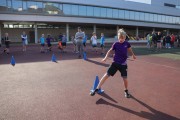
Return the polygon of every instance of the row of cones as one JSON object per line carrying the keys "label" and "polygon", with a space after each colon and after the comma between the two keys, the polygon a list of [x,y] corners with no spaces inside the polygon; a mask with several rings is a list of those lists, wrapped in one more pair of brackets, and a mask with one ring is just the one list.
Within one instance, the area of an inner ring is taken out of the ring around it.
{"label": "row of cones", "polygon": [[[14,56],[12,56],[10,64],[13,66],[15,66],[16,62],[15,61]],[[53,62],[57,62],[56,56],[53,54],[51,60]],[[84,52],[83,55],[83,59],[86,60],[87,60],[86,52]]]}

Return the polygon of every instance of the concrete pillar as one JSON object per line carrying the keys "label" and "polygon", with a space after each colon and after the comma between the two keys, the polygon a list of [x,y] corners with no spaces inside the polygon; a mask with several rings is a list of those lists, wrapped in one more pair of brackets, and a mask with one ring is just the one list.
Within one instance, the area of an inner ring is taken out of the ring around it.
{"label": "concrete pillar", "polygon": [[136,29],[136,37],[139,37],[139,30],[137,26]]}
{"label": "concrete pillar", "polygon": [[118,27],[118,24],[116,28],[117,30],[117,37],[118,35],[119,25]]}
{"label": "concrete pillar", "polygon": [[38,43],[38,33],[37,28],[37,24],[35,22],[34,26],[35,36],[35,43]]}
{"label": "concrete pillar", "polygon": [[97,33],[96,32],[96,25],[94,25],[93,28],[93,32]]}
{"label": "concrete pillar", "polygon": [[66,33],[67,41],[69,41],[69,24],[66,24]]}
{"label": "concrete pillar", "polygon": [[155,28],[153,28],[153,32],[155,32]]}

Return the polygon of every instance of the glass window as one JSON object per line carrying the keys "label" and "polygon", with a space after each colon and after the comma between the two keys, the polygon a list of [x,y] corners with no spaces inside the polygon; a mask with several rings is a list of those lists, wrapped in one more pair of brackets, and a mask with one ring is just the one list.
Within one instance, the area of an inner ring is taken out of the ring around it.
{"label": "glass window", "polygon": [[130,12],[130,19],[133,20],[135,19],[135,12],[131,11]]}
{"label": "glass window", "polygon": [[27,2],[25,1],[23,1],[23,11],[27,11]]}
{"label": "glass window", "polygon": [[89,6],[87,6],[87,16],[93,16],[94,14],[93,15],[94,11],[93,13],[93,7]]}
{"label": "glass window", "polygon": [[63,13],[66,15],[71,15],[71,5],[67,4],[63,4]]}
{"label": "glass window", "polygon": [[113,18],[118,18],[118,10],[117,9],[113,9]]}
{"label": "glass window", "polygon": [[106,17],[106,12],[107,14],[106,9],[106,8],[101,8],[101,17]]}
{"label": "glass window", "polygon": [[176,17],[176,24],[180,24],[180,17]]}
{"label": "glass window", "polygon": [[165,15],[162,15],[162,22],[165,23],[166,19]]}
{"label": "glass window", "polygon": [[169,23],[169,16],[166,16],[166,23]]}
{"label": "glass window", "polygon": [[72,9],[71,14],[74,15],[78,15],[79,13],[79,8],[78,7],[80,6],[76,5],[71,5],[71,11]]}
{"label": "glass window", "polygon": [[12,8],[12,1],[11,0],[7,0],[7,6],[9,10]]}
{"label": "glass window", "polygon": [[0,0],[0,12],[3,11],[7,11],[7,9],[6,0]]}
{"label": "glass window", "polygon": [[125,14],[124,10],[119,10],[119,18],[124,19],[125,18]]}
{"label": "glass window", "polygon": [[94,7],[94,16],[99,17],[100,15],[100,8],[98,7]]}
{"label": "glass window", "polygon": [[112,10],[111,8],[107,8],[107,16],[108,18],[112,18],[112,13],[113,15]]}
{"label": "glass window", "polygon": [[169,23],[173,23],[173,19],[172,16],[169,16]]}
{"label": "glass window", "polygon": [[158,22],[163,22],[161,20],[162,18],[161,17],[163,16],[159,15],[158,16]]}
{"label": "glass window", "polygon": [[145,21],[149,21],[149,13],[145,13]]}
{"label": "glass window", "polygon": [[152,14],[149,15],[149,20],[152,21],[154,21],[154,15]]}
{"label": "glass window", "polygon": [[42,12],[42,8],[43,8],[42,2],[32,2],[28,1],[27,4],[28,12],[34,13],[41,12]]}
{"label": "glass window", "polygon": [[126,10],[125,11],[125,19],[129,19],[130,17],[130,12]]}
{"label": "glass window", "polygon": [[154,22],[158,22],[158,18],[157,14],[154,14]]}
{"label": "glass window", "polygon": [[176,17],[172,17],[173,21],[173,24],[177,23],[176,22]]}
{"label": "glass window", "polygon": [[139,12],[135,12],[135,20],[139,20],[140,18],[140,13]]}
{"label": "glass window", "polygon": [[86,12],[87,14],[86,10],[86,6],[79,6],[79,15],[84,16],[86,16]]}
{"label": "glass window", "polygon": [[23,10],[22,5],[22,1],[16,0],[12,0],[12,7],[14,11],[22,12],[21,11]]}
{"label": "glass window", "polygon": [[145,13],[141,12],[140,13],[140,20],[144,21],[145,19]]}
{"label": "glass window", "polygon": [[[62,9],[60,9],[59,4],[55,3],[45,3],[43,4],[44,8],[44,12],[48,14],[62,14],[62,12],[63,14]],[[60,5],[61,5],[61,4],[60,3]]]}

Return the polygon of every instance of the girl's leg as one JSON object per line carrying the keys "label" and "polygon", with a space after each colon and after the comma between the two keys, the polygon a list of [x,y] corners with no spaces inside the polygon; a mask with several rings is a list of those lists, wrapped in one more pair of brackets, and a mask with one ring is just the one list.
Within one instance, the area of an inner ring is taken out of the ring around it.
{"label": "girl's leg", "polygon": [[123,78],[124,85],[124,89],[127,90],[128,88],[128,82],[127,78]]}
{"label": "girl's leg", "polygon": [[101,79],[97,87],[97,89],[100,89],[101,87],[104,83],[109,77],[107,73],[105,73],[103,77]]}

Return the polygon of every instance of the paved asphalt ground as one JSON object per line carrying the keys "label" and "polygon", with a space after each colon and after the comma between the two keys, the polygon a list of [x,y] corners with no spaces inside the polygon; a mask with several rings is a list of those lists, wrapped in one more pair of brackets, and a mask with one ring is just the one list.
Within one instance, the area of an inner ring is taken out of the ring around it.
{"label": "paved asphalt ground", "polygon": [[[99,51],[98,55],[88,47],[87,52],[87,61],[77,58],[77,54],[72,53],[72,45],[68,45],[67,49],[67,53],[61,53],[55,48],[50,52],[44,54],[39,52],[39,46],[33,45],[28,47],[27,53],[22,53],[22,46],[17,46],[11,47],[11,54],[7,55],[2,53],[0,55],[0,120],[180,120],[180,58],[179,49],[172,50],[177,59],[173,59],[172,54],[169,58],[160,56],[168,51],[158,52],[146,51],[146,48],[134,48],[137,58],[135,61],[128,60],[128,68],[129,90],[133,97],[128,99],[124,97],[123,89],[123,82],[118,71],[114,77],[111,77],[104,85],[102,89],[105,89],[105,93],[100,95],[88,96],[96,76],[102,77],[112,60],[111,58],[105,63],[99,63],[102,58]],[[9,64],[12,55],[14,56],[16,63],[14,67]],[[58,61],[57,63],[51,62],[51,55],[54,53]],[[170,49],[167,53],[171,54]]]}

